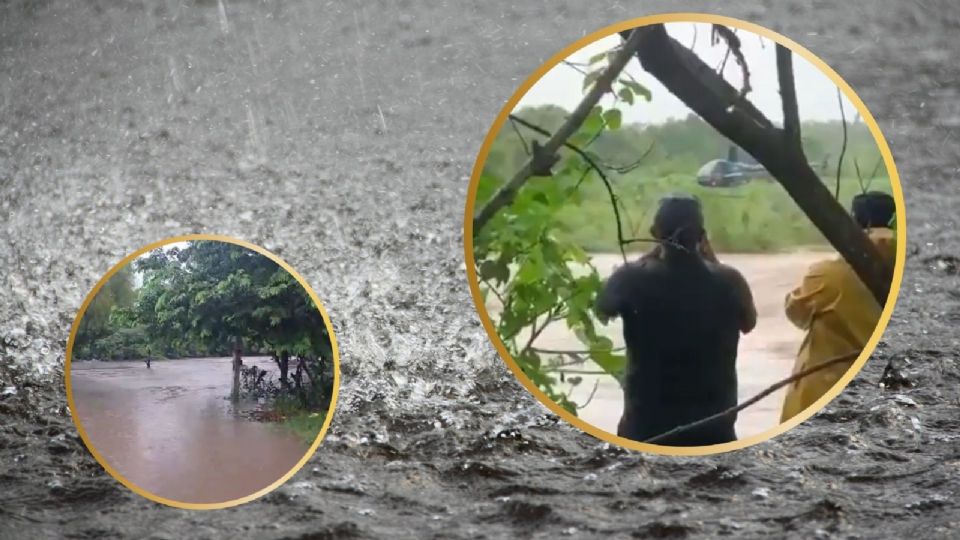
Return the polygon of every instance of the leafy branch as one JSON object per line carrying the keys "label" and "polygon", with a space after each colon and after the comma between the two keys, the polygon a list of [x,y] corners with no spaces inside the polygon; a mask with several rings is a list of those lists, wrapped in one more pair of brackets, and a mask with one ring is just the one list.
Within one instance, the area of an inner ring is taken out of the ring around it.
{"label": "leafy branch", "polygon": [[[616,228],[619,248],[624,261],[626,261],[626,254],[624,248],[626,244],[624,238],[621,217],[617,202],[616,196],[610,181],[600,166],[588,153],[577,146],[564,140],[561,144],[578,154],[588,165],[592,169],[596,172],[605,186],[610,199],[616,222]],[[509,119],[543,135],[553,138],[549,132],[542,128],[511,114]]]}
{"label": "leafy branch", "polygon": [[485,226],[488,221],[502,208],[512,202],[521,186],[531,177],[548,171],[555,161],[556,152],[579,128],[603,95],[611,90],[613,81],[617,78],[632,56],[637,52],[642,36],[635,30],[626,39],[626,43],[613,57],[608,66],[598,78],[590,90],[566,121],[546,142],[524,165],[505,185],[501,187],[476,215],[472,222],[474,234]]}

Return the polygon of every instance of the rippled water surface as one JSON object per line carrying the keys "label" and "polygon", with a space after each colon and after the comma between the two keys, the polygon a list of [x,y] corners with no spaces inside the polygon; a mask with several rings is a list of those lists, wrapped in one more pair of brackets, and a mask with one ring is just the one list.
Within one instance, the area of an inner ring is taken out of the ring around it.
{"label": "rippled water surface", "polygon": [[[0,361],[0,538],[556,538],[881,537],[954,537],[960,508],[957,399],[960,382],[956,264],[939,265],[932,257],[958,257],[958,162],[960,4],[952,0],[808,2],[670,0],[510,2],[351,2],[216,0],[0,1]],[[738,452],[699,458],[674,458],[619,451],[556,420],[519,385],[497,356],[479,323],[466,282],[462,235],[468,178],[484,137],[504,102],[542,62],[582,36],[622,19],[675,11],[720,13],[760,23],[802,43],[844,77],[871,109],[889,141],[905,186],[910,254],[900,299],[882,346],[851,385],[821,413],[771,441]],[[328,439],[287,485],[248,504],[221,511],[193,512],[147,502],[107,476],[78,439],[65,405],[61,368],[69,328],[88,291],[112,265],[147,242],[194,231],[227,234],[265,246],[281,256],[313,286],[331,316],[342,353],[343,385]],[[917,387],[887,391],[876,384],[890,358],[902,363]]]}
{"label": "rippled water surface", "polygon": [[[228,399],[232,378],[230,357],[155,361],[148,370],[142,361],[98,362],[77,362],[72,365],[71,378],[76,414],[90,442],[115,471],[137,486],[159,496],[181,502],[198,503],[224,502],[250,495],[278,480],[300,460],[308,448],[300,439],[276,425],[252,421],[238,414]],[[270,368],[269,358],[247,359],[244,364]],[[240,404],[251,408],[255,404]]]}

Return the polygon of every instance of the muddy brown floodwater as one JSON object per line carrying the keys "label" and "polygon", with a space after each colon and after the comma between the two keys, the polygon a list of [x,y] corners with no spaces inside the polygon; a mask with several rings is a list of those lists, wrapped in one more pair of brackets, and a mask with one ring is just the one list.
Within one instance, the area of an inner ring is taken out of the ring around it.
{"label": "muddy brown floodwater", "polygon": [[[235,408],[228,399],[231,388],[231,357],[154,361],[148,370],[142,361],[76,362],[71,365],[72,388],[77,417],[92,444],[111,467],[127,480],[153,494],[179,502],[194,503],[220,503],[244,497],[268,486],[285,474],[302,458],[309,446],[278,425],[251,421],[237,414],[241,409],[256,407],[256,403],[241,403]],[[272,366],[269,358],[246,358],[243,363],[269,370]]]}
{"label": "muddy brown floodwater", "polygon": [[[719,254],[721,261],[733,266],[743,274],[751,287],[758,313],[758,322],[755,330],[740,339],[737,366],[739,383],[738,394],[741,402],[757,394],[772,384],[788,376],[791,372],[795,356],[804,335],[783,316],[784,295],[798,284],[809,266],[819,260],[835,256],[835,252],[808,250],[773,254]],[[584,406],[578,412],[579,417],[604,430],[614,434],[622,411],[622,390],[610,376],[590,374],[601,369],[590,361],[575,368],[583,379],[575,386],[566,386],[573,401]],[[736,425],[738,437],[742,438],[761,433],[779,424],[779,415],[785,389],[781,389],[741,412]],[[549,350],[576,350],[584,347],[562,321],[549,326],[535,341],[537,347]],[[591,258],[602,278],[606,278],[623,260],[618,254],[594,254]],[[623,347],[622,326],[618,318],[600,330],[614,342],[615,347]],[[496,310],[496,305],[490,304],[489,309]]]}

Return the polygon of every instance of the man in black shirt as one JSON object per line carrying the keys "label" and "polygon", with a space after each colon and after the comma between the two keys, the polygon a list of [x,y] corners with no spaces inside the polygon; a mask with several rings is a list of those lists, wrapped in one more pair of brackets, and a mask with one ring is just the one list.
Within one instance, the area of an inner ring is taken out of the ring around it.
{"label": "man in black shirt", "polygon": [[[740,334],[750,332],[756,324],[756,312],[749,286],[737,269],[718,263],[706,243],[703,215],[699,201],[691,196],[671,196],[661,200],[650,232],[660,244],[654,251],[617,269],[604,285],[597,299],[597,311],[603,320],[616,316],[621,317],[628,356],[624,385],[624,411],[618,429],[618,436],[643,441],[675,428],[713,415],[737,404],[737,377],[735,365]],[[729,416],[655,442],[667,446],[696,446],[717,444],[737,440],[734,428],[736,415]]]}

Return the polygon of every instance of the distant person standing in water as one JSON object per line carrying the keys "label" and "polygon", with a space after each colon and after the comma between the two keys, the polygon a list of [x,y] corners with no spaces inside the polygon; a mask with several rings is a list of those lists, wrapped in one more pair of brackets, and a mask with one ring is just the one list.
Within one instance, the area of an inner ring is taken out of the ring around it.
{"label": "distant person standing in water", "polygon": [[[798,352],[794,368],[794,373],[846,354],[855,354],[862,350],[877,326],[882,310],[881,306],[845,260],[839,256],[812,264],[798,288],[785,295],[785,312],[788,319],[806,334]],[[890,225],[896,214],[895,200],[889,194],[873,191],[853,197],[851,212],[855,221],[863,228],[883,258],[891,265],[895,263],[896,235]],[[781,421],[786,421],[815,403],[843,377],[853,363],[852,359],[847,363],[843,362],[823,369],[794,382],[788,389],[782,410]]]}
{"label": "distant person standing in water", "polygon": [[[735,365],[740,334],[750,332],[756,324],[756,312],[749,286],[738,271],[717,261],[706,241],[703,216],[700,202],[691,196],[679,195],[661,199],[651,232],[660,245],[646,255],[617,269],[605,283],[597,299],[597,311],[602,320],[617,316],[622,319],[628,359],[623,387],[625,408],[617,430],[619,436],[642,442],[680,426],[700,420],[735,406],[737,402],[737,375]],[[735,415],[725,417],[655,442],[666,446],[697,446],[717,444],[736,440]]]}

